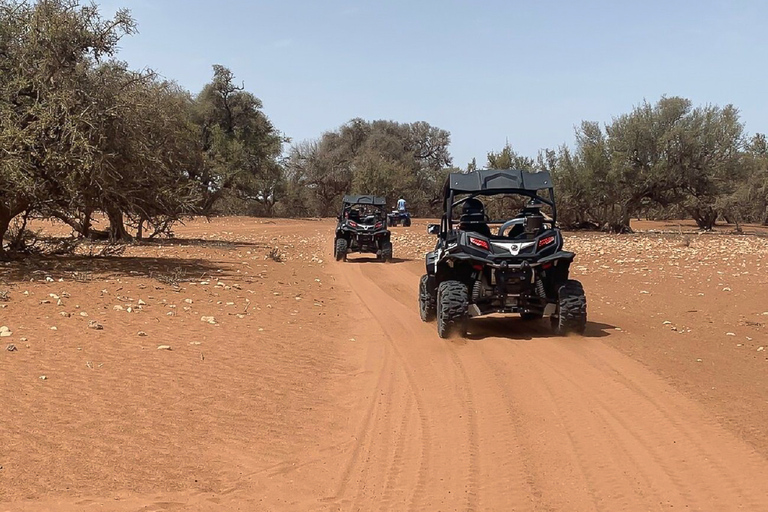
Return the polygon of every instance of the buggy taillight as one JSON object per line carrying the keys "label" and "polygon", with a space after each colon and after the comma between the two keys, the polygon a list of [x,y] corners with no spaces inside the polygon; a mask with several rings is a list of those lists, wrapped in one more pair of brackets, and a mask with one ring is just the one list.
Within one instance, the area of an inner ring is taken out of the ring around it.
{"label": "buggy taillight", "polygon": [[490,250],[490,248],[489,243],[485,240],[477,238],[471,237],[469,237],[469,242],[473,245],[481,248],[485,250]]}
{"label": "buggy taillight", "polygon": [[358,226],[356,222],[349,220],[348,223],[351,227],[356,227]]}
{"label": "buggy taillight", "polygon": [[555,236],[551,236],[543,238],[539,241],[538,246],[540,248],[551,244],[555,242],[556,238]]}
{"label": "buggy taillight", "polygon": [[375,224],[375,228],[378,229],[382,227],[383,225],[383,223],[382,222],[378,222]]}

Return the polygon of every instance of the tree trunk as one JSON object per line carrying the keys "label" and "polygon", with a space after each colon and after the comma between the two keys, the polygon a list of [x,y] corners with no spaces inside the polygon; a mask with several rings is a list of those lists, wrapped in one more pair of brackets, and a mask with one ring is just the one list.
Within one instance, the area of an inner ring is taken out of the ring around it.
{"label": "tree trunk", "polygon": [[4,207],[0,207],[0,254],[2,254],[6,251],[4,251],[3,241],[6,234],[10,225],[10,223],[13,217],[11,215],[9,210]]}
{"label": "tree trunk", "polygon": [[132,238],[127,231],[125,227],[123,214],[118,208],[109,207],[106,212],[110,222],[109,233],[110,240],[115,241],[130,241]]}
{"label": "tree trunk", "polygon": [[92,224],[92,218],[93,208],[87,206],[84,211],[80,234],[85,238],[88,238],[90,235]]}
{"label": "tree trunk", "polygon": [[4,254],[4,239],[10,226],[11,221],[18,215],[28,209],[29,205],[26,201],[20,201],[16,204],[13,203],[9,206],[5,204],[0,204],[0,254]]}
{"label": "tree trunk", "polygon": [[716,223],[717,217],[717,213],[712,207],[700,208],[696,208],[690,208],[689,213],[696,222],[700,229],[709,231],[713,229]]}

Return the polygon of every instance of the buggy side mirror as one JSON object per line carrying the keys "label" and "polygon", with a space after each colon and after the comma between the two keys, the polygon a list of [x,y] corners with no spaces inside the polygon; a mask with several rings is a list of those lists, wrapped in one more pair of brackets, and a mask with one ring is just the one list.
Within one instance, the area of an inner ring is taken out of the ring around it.
{"label": "buggy side mirror", "polygon": [[436,235],[440,233],[440,225],[438,224],[429,224],[427,228],[427,232],[432,235]]}

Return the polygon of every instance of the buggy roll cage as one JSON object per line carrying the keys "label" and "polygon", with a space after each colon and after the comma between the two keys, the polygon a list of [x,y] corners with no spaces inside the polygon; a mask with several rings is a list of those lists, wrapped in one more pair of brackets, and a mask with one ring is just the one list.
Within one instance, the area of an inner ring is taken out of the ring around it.
{"label": "buggy roll cage", "polygon": [[349,208],[357,205],[366,206],[371,206],[376,208],[383,213],[386,205],[386,199],[382,197],[369,195],[345,195],[343,198],[341,211],[338,217],[341,220],[344,216],[344,212]]}
{"label": "buggy roll cage", "polygon": [[[444,213],[441,220],[441,232],[446,233],[452,229],[453,221],[452,217],[453,209],[470,199],[479,196],[490,196],[512,194],[528,197],[539,200],[552,208],[552,224],[556,222],[557,212],[552,181],[549,172],[545,171],[535,173],[519,170],[511,170],[486,169],[465,173],[450,173],[444,187]],[[538,190],[547,190],[549,197],[543,197],[538,194]],[[468,193],[467,197],[455,201],[455,196]],[[488,221],[493,224],[503,223],[504,221]]]}

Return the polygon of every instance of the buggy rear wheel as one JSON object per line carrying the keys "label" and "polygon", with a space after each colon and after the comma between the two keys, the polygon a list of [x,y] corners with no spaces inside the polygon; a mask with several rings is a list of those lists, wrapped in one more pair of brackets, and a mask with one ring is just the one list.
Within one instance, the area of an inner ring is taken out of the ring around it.
{"label": "buggy rear wheel", "polygon": [[403,226],[406,227],[410,227],[411,223],[411,221],[410,217],[405,217],[403,221]]}
{"label": "buggy rear wheel", "polygon": [[382,260],[386,262],[391,262],[393,257],[393,247],[391,242],[387,241],[382,244],[381,255]]}
{"label": "buggy rear wheel", "polygon": [[336,238],[334,246],[334,255],[337,262],[343,259],[346,260],[346,257],[348,249],[348,243],[346,239],[342,238]]}
{"label": "buggy rear wheel", "polygon": [[453,280],[449,280],[441,283],[438,288],[437,299],[437,325],[438,335],[442,338],[448,338],[455,334],[465,336],[467,331],[468,309],[469,302],[467,286],[462,282]]}
{"label": "buggy rear wheel", "polygon": [[585,293],[582,284],[576,280],[568,280],[559,287],[558,292],[557,314],[550,318],[552,328],[555,334],[560,335],[565,335],[572,333],[583,334],[586,328],[587,318],[587,305]]}
{"label": "buggy rear wheel", "polygon": [[425,322],[430,322],[435,319],[436,313],[436,298],[435,294],[431,293],[429,289],[429,276],[425,274],[421,278],[419,288],[419,307],[421,320]]}

